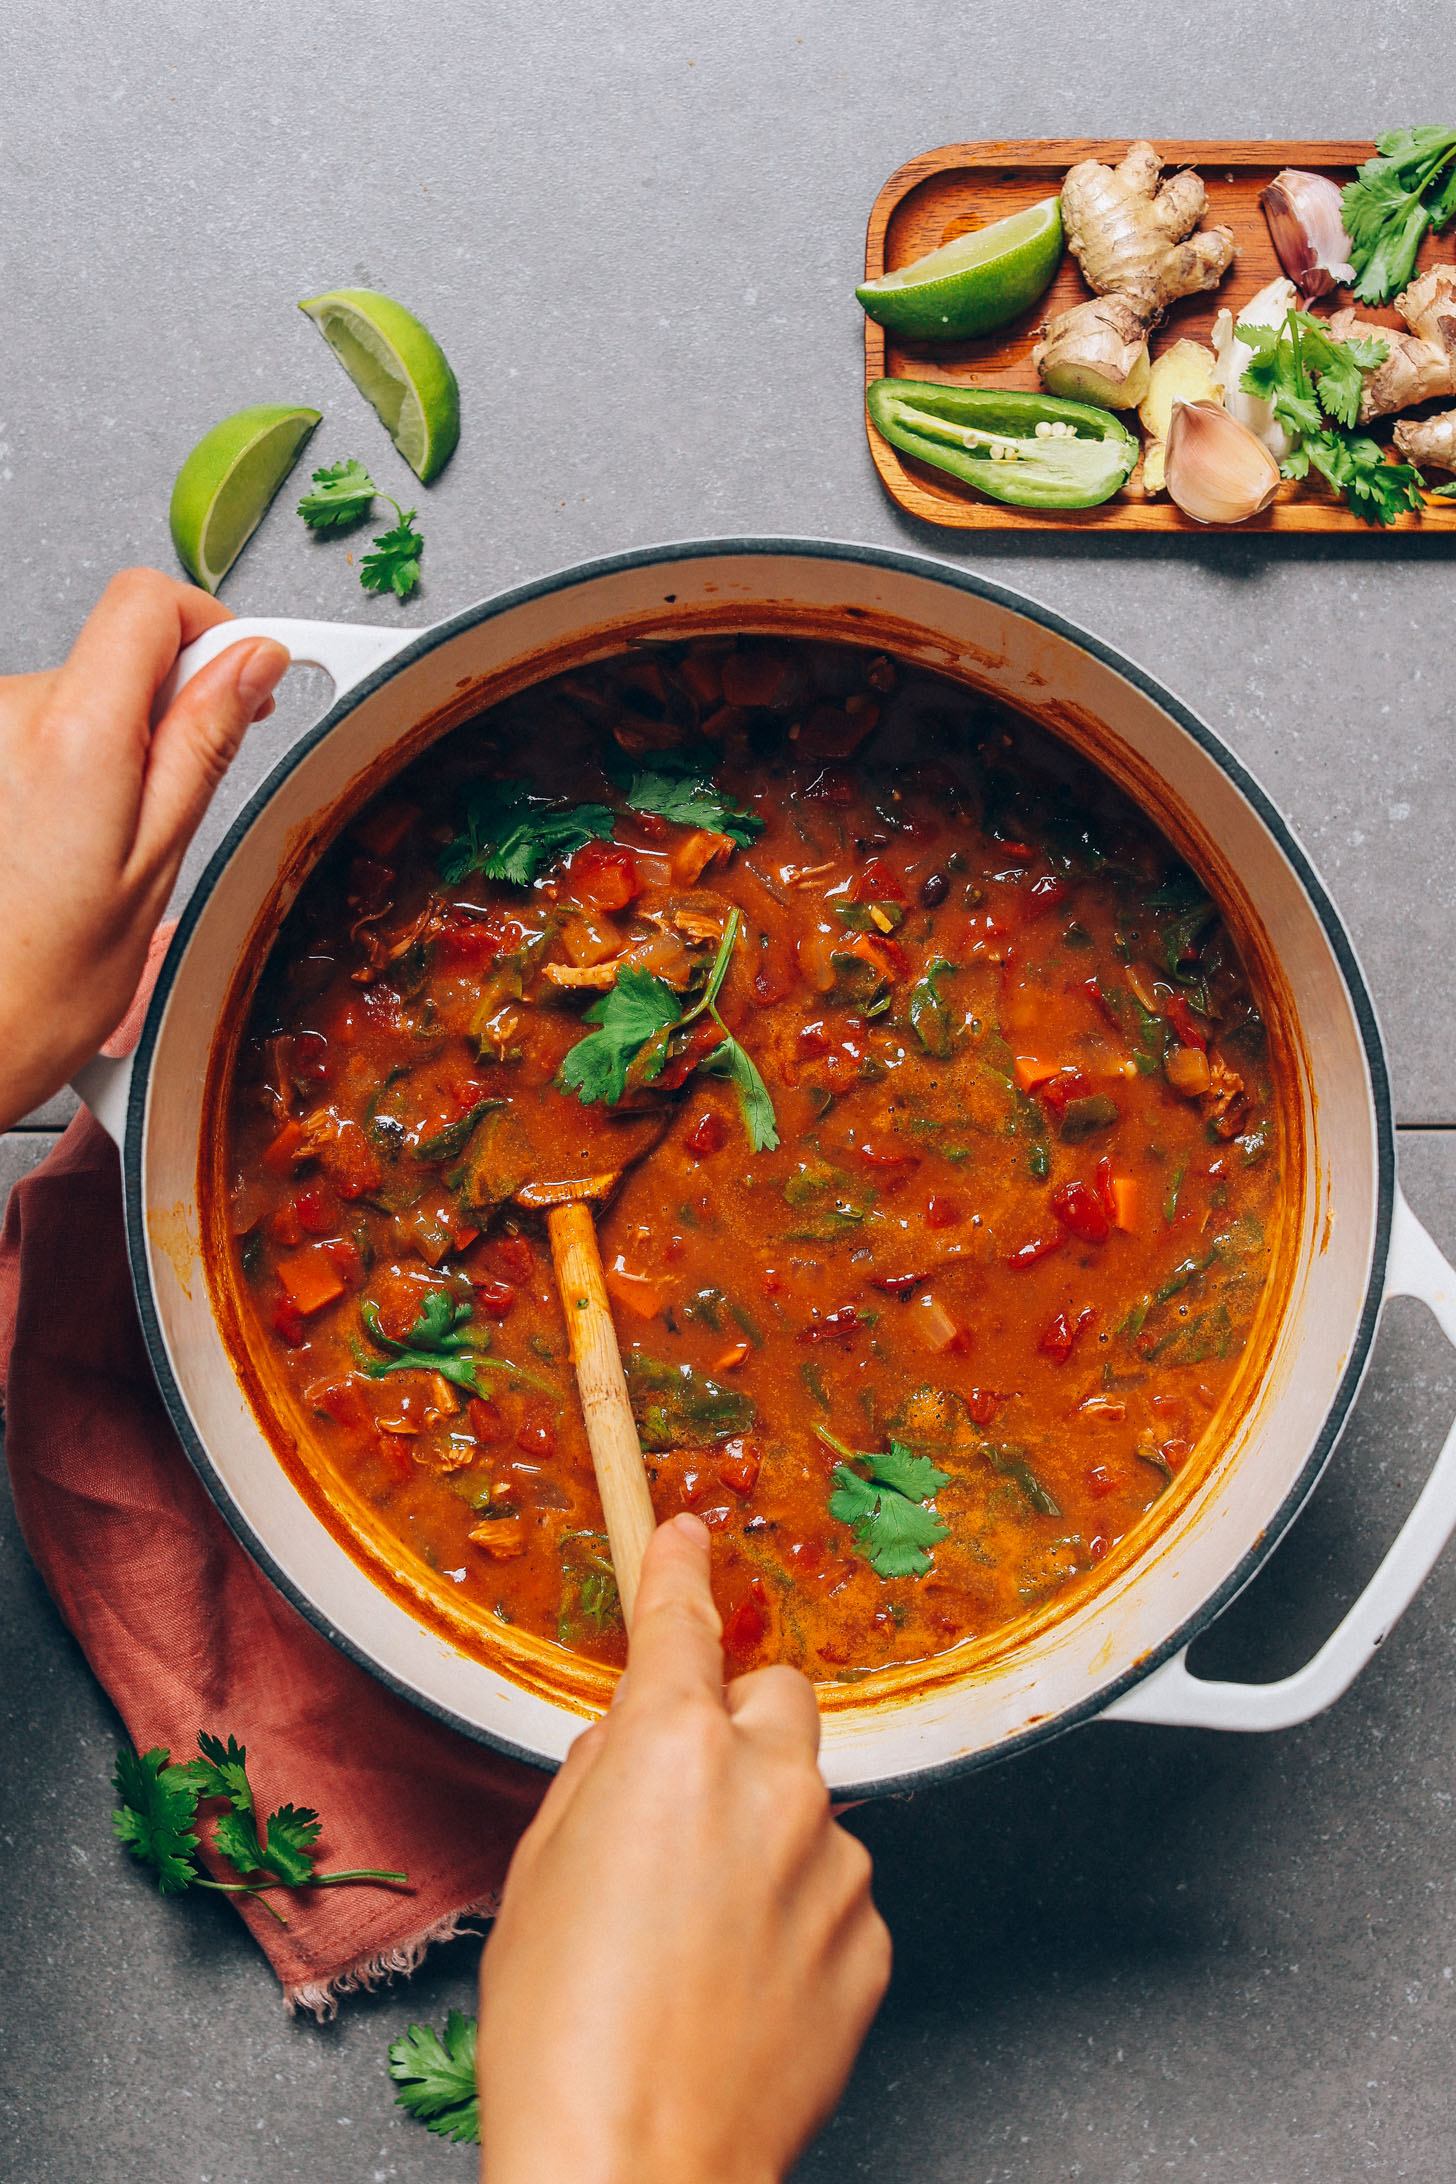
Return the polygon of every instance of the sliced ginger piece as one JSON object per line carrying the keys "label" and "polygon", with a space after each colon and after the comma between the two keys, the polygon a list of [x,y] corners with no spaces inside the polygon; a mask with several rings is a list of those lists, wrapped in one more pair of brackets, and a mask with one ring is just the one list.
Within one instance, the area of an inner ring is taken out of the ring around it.
{"label": "sliced ginger piece", "polygon": [[1213,352],[1195,341],[1180,339],[1152,361],[1147,391],[1139,405],[1138,417],[1147,435],[1143,464],[1143,486],[1149,495],[1164,491],[1167,441],[1174,405],[1178,402],[1219,402],[1221,398],[1216,384],[1217,360]]}

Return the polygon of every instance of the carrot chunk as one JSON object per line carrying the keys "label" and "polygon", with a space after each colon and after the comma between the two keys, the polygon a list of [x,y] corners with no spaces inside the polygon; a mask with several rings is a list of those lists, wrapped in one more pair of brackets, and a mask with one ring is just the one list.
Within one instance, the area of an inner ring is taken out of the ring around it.
{"label": "carrot chunk", "polygon": [[327,1305],[344,1293],[345,1282],[325,1251],[319,1246],[307,1246],[278,1262],[276,1271],[290,1302],[297,1311],[307,1316]]}

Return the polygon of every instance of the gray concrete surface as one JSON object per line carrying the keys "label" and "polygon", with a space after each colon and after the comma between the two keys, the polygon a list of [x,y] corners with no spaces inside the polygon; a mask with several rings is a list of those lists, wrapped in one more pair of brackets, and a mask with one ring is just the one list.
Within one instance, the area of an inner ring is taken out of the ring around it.
{"label": "gray concrete surface", "polygon": [[[1014,583],[1131,652],[1206,716],[1264,780],[1333,886],[1370,972],[1391,1050],[1409,1191],[1448,1251],[1456,1245],[1456,1100],[1451,1088],[1451,556],[1422,541],[1063,541],[939,533],[903,519],[879,492],[860,429],[860,318],[850,293],[872,196],[903,158],[952,138],[1074,133],[1354,136],[1456,107],[1456,61],[1421,0],[1310,13],[1286,0],[1199,13],[1084,0],[802,0],[728,12],[699,0],[577,0],[569,10],[458,0],[406,13],[372,0],[256,0],[247,11],[55,0],[0,19],[0,507],[7,515],[0,668],[36,668],[60,656],[109,571],[137,558],[170,566],[166,506],[175,467],[204,428],[245,401],[298,398],[326,411],[311,456],[361,455],[421,515],[426,586],[404,610],[367,601],[338,546],[310,542],[281,497],[223,591],[235,610],[425,623],[503,585],[598,552],[691,533],[801,532],[909,545]],[[1356,1690],[1320,1722],[1270,1740],[1093,1728],[1005,1769],[858,1815],[898,1944],[897,1980],[843,2105],[800,2173],[938,2184],[1330,2183],[1451,2177],[1456,1563],[1446,1562]],[[55,1618],[7,1516],[0,1544],[0,1792],[4,2172],[19,2184],[283,2184],[285,2180],[466,2178],[472,2159],[395,2117],[383,2068],[386,2041],[410,2019],[469,2004],[472,1946],[443,1949],[407,1988],[351,2005],[332,2029],[286,2024],[265,1970],[223,1906],[162,1903],[115,1850],[106,1823],[115,1722]],[[1297,1531],[1202,1649],[1219,1673],[1273,1676],[1317,1644],[1393,1532],[1456,1405],[1450,1357],[1415,1306],[1395,1310],[1350,1432]],[[394,291],[436,328],[461,376],[465,437],[445,477],[421,495],[293,301],[353,281]],[[300,673],[233,773],[194,859],[324,695],[323,677]],[[0,1146],[0,1190],[49,1142],[55,1108]]]}

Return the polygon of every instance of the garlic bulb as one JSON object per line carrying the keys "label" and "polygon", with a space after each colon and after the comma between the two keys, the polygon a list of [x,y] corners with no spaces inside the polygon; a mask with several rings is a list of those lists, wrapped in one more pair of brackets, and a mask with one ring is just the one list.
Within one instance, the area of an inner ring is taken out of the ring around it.
{"label": "garlic bulb", "polygon": [[[1250,394],[1241,388],[1242,376],[1252,359],[1253,351],[1235,337],[1235,315],[1225,308],[1216,314],[1211,335],[1218,360],[1217,377],[1227,412],[1257,436],[1278,462],[1291,452],[1292,440],[1275,416],[1273,401]],[[1271,327],[1282,324],[1290,308],[1298,307],[1299,295],[1291,281],[1281,276],[1266,286],[1237,315],[1239,321]]]}
{"label": "garlic bulb", "polygon": [[1275,251],[1286,272],[1306,299],[1315,299],[1354,279],[1349,240],[1343,225],[1341,190],[1330,178],[1299,170],[1282,170],[1260,194]]}
{"label": "garlic bulb", "polygon": [[1171,498],[1183,512],[1202,524],[1223,525],[1243,522],[1271,504],[1280,484],[1280,469],[1264,443],[1216,402],[1177,402],[1173,408],[1166,453],[1166,487]]}

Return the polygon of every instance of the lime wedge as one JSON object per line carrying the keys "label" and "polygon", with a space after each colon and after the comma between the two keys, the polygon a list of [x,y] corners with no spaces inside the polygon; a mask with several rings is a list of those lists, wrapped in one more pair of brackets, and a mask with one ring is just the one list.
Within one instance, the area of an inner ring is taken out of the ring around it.
{"label": "lime wedge", "polygon": [[859,286],[855,293],[867,314],[890,331],[916,340],[965,339],[997,330],[1036,302],[1050,285],[1061,255],[1062,233],[1059,198],[1051,197],[1008,217],[958,237],[908,265]]}
{"label": "lime wedge", "polygon": [[188,573],[208,591],[214,594],[294,465],[303,444],[322,419],[318,410],[293,406],[261,405],[241,410],[218,423],[195,446],[178,472],[170,502],[170,527],[175,550]]}
{"label": "lime wedge", "polygon": [[418,319],[387,295],[367,289],[344,289],[302,301],[299,306],[317,326],[353,381],[377,412],[400,453],[423,483],[430,483],[445,466],[459,439],[459,393],[457,380],[438,343]]}

